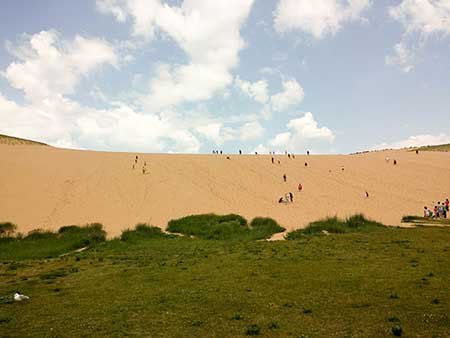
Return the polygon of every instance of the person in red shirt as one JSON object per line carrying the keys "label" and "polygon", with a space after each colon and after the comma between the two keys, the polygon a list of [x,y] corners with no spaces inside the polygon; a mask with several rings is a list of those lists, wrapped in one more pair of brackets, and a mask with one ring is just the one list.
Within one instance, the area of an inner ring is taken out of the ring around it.
{"label": "person in red shirt", "polygon": [[449,201],[448,197],[445,201],[445,207],[448,212],[449,210]]}
{"label": "person in red shirt", "polygon": [[298,187],[298,191],[302,191],[302,187],[303,188],[301,183],[299,183]]}

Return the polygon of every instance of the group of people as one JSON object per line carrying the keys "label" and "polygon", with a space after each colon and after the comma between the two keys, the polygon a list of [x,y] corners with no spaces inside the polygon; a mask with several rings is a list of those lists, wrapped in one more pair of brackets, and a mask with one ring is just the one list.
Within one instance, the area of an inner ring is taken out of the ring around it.
{"label": "group of people", "polygon": [[447,197],[444,202],[441,203],[440,201],[434,206],[433,210],[429,209],[426,205],[424,208],[424,217],[427,218],[442,218],[446,219],[447,218],[447,214],[449,211],[449,200]]}
{"label": "group of people", "polygon": [[[135,157],[135,158],[134,162],[132,166],[133,171],[136,167],[138,163],[139,158],[137,154]],[[142,168],[142,173],[145,175],[147,172],[147,165],[145,160]]]}

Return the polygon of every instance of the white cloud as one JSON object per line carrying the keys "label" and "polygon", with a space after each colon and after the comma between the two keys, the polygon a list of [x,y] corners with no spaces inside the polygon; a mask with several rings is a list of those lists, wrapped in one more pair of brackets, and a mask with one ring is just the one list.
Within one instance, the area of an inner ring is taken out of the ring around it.
{"label": "white cloud", "polygon": [[260,80],[253,83],[248,81],[242,80],[237,76],[235,80],[235,85],[239,88],[250,97],[254,99],[254,100],[263,104],[267,102],[269,98],[268,93],[268,85],[266,80]]}
{"label": "white cloud", "polygon": [[293,80],[284,81],[283,84],[284,91],[276,94],[271,97],[271,103],[273,111],[279,111],[277,112],[283,111],[302,102],[304,95],[304,90],[297,81],[292,79]]}
{"label": "white cloud", "polygon": [[285,151],[283,150],[296,151],[302,150],[307,146],[313,145],[317,148],[330,146],[329,145],[334,141],[335,137],[334,133],[327,127],[319,127],[311,112],[308,112],[302,117],[290,120],[286,125],[288,129],[287,131],[277,134],[273,139],[269,140],[268,145],[278,151]]}
{"label": "white cloud", "polygon": [[394,56],[386,56],[386,64],[392,65],[395,64],[400,66],[404,72],[408,72],[413,68],[416,62],[418,52],[425,46],[427,39],[431,36],[447,37],[450,33],[450,1],[446,0],[403,0],[400,4],[389,8],[389,13],[392,18],[402,24],[404,31],[401,41],[394,46]]}
{"label": "white cloud", "polygon": [[361,14],[371,6],[371,0],[299,0],[280,0],[276,9],[274,21],[275,28],[279,33],[283,33],[297,30],[311,35],[317,39],[321,39],[329,35],[333,36],[341,29],[343,25],[349,22],[366,20],[361,17]]}
{"label": "white cloud", "polygon": [[72,93],[82,77],[86,76],[105,64],[116,65],[117,61],[117,56],[112,46],[104,40],[93,38],[89,39],[77,35],[72,41],[62,40],[58,32],[54,31],[44,31],[30,36],[24,36],[25,41],[19,46],[15,47],[10,44],[7,49],[21,61],[11,63],[3,73],[13,88],[22,89],[29,100],[36,101],[52,96]]}
{"label": "white cloud", "polygon": [[411,136],[408,138],[400,141],[389,143],[382,143],[372,147],[372,150],[391,149],[397,149],[411,147],[416,147],[430,145],[435,145],[446,144],[450,143],[450,135],[442,133],[437,135],[423,134],[421,135]]}
{"label": "white cloud", "polygon": [[251,141],[260,139],[263,135],[265,131],[265,130],[261,125],[260,123],[256,121],[251,121],[253,122],[248,122],[241,126],[239,131],[240,135],[240,140],[245,141]]}
{"label": "white cloud", "polygon": [[212,141],[217,145],[223,145],[227,141],[234,139],[234,132],[229,128],[224,127],[222,122],[213,122],[206,124],[202,125],[195,128],[195,131],[202,136]]}
{"label": "white cloud", "polygon": [[158,111],[164,108],[186,102],[192,102],[208,100],[232,83],[233,78],[230,72],[237,65],[239,60],[238,53],[245,45],[239,31],[249,14],[254,0],[220,0],[210,1],[184,0],[180,6],[171,6],[167,4],[163,4],[158,0],[145,1],[141,0],[97,0],[97,6],[103,12],[110,12],[120,21],[124,20],[123,13],[133,21],[133,31],[136,36],[154,37],[156,28],[173,39],[188,56],[189,63],[184,65],[174,65],[162,64],[158,67],[156,76],[150,81],[149,93],[143,100],[145,107],[152,111]]}

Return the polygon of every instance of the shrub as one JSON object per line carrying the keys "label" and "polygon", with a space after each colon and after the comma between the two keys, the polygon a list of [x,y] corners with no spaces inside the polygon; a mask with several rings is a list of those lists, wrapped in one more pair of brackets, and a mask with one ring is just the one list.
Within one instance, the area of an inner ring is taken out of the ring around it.
{"label": "shrub", "polygon": [[261,331],[260,327],[256,324],[251,324],[253,325],[248,326],[246,330],[246,335],[252,336],[257,335],[259,335]]}
{"label": "shrub", "polygon": [[9,237],[13,235],[17,228],[17,225],[13,224],[15,223],[7,222],[3,222],[5,223],[0,223],[0,237]]}
{"label": "shrub", "polygon": [[162,232],[160,228],[149,225],[147,224],[141,223],[136,225],[135,229],[133,230],[128,229],[123,231],[120,238],[121,241],[133,241],[141,239],[159,238],[172,237]]}
{"label": "shrub", "polygon": [[274,234],[279,233],[285,231],[285,228],[281,227],[276,221],[270,218],[262,218],[258,217],[251,220],[250,227],[253,234],[254,239],[264,239],[268,238]]}
{"label": "shrub", "polygon": [[326,230],[329,233],[342,234],[352,232],[367,231],[371,231],[380,228],[384,227],[384,225],[366,218],[362,214],[358,214],[345,219],[347,220],[342,220],[336,217],[330,217],[317,221],[310,223],[307,227],[303,229],[299,229],[291,232],[286,236],[287,239],[292,240],[300,238],[307,235],[319,234]]}

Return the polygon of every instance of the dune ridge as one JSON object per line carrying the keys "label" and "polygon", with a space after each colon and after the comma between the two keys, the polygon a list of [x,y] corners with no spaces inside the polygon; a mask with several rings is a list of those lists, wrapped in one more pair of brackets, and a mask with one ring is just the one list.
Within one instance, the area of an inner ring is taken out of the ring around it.
{"label": "dune ridge", "polygon": [[[429,205],[450,196],[450,183],[447,178],[450,170],[450,153],[422,152],[418,155],[406,150],[377,152],[352,155],[297,155],[293,160],[284,155],[276,155],[274,165],[269,155],[232,155],[144,154],[69,150],[50,147],[10,146],[0,143],[0,221],[11,221],[18,225],[19,231],[26,232],[36,228],[57,229],[63,225],[101,222],[110,236],[114,236],[140,222],[145,222],[165,229],[169,220],[193,214],[210,213],[224,214],[235,213],[250,219],[260,216],[273,218],[289,230],[305,227],[309,222],[328,216],[346,217],[359,212],[386,225],[400,225],[402,216],[420,214],[424,205]],[[278,198],[290,191],[294,194],[294,203],[278,204]],[[136,154],[140,157],[136,169],[132,168]],[[147,174],[141,174],[144,160],[147,164]],[[302,192],[297,191],[298,182],[304,186]],[[283,182],[283,173],[287,174],[287,183]],[[384,160],[387,156],[392,160],[388,163]],[[399,163],[393,166],[393,158]]]}

